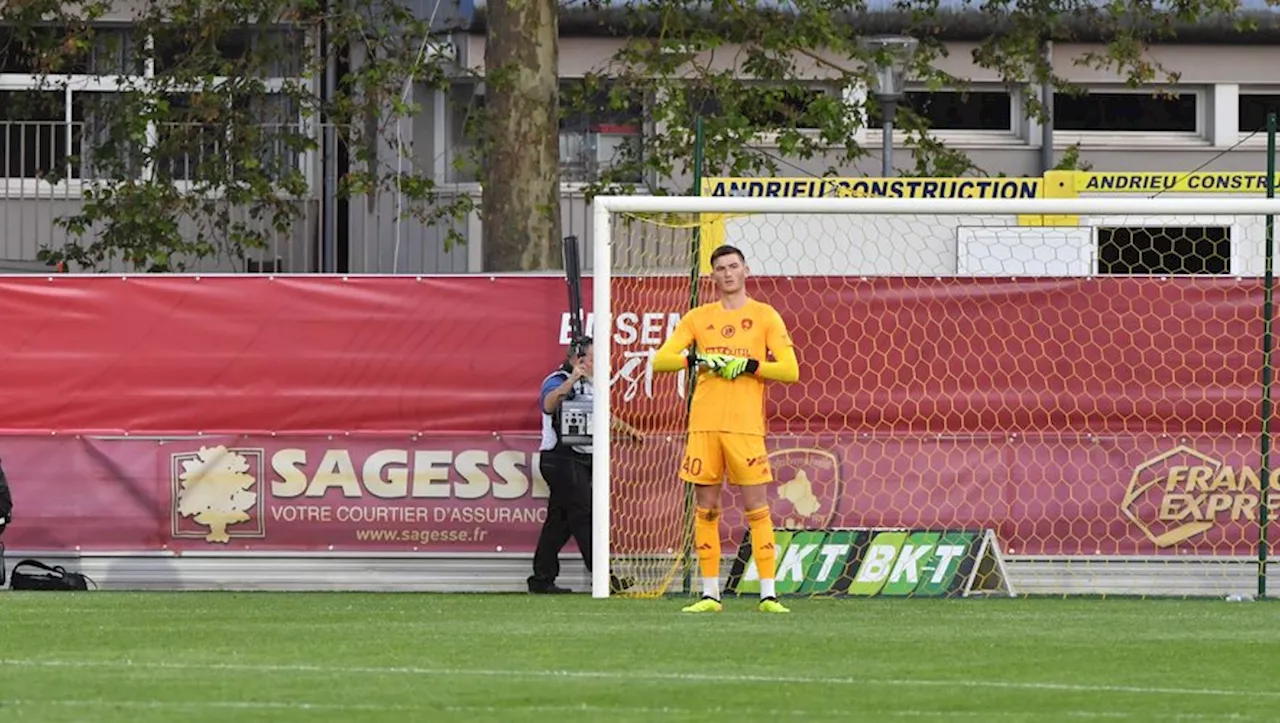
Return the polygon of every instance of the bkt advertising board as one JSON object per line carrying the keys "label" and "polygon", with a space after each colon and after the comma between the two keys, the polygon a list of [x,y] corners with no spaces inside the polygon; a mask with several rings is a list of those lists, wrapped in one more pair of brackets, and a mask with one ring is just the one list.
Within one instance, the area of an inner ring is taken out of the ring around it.
{"label": "bkt advertising board", "polygon": [[[1002,563],[989,535],[985,531],[832,529],[828,530],[778,531],[774,534],[777,553],[776,590],[781,595],[808,596],[959,597],[975,591],[1004,588]],[[759,593],[759,574],[748,535],[742,542],[725,590],[731,594]]]}

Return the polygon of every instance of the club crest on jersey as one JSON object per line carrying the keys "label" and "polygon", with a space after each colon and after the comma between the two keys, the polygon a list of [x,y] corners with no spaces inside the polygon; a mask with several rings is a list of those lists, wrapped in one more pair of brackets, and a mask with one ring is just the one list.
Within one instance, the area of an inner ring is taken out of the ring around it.
{"label": "club crest on jersey", "polygon": [[727,338],[733,337],[736,332],[736,328],[732,325],[726,325],[721,329],[721,333],[722,337]]}

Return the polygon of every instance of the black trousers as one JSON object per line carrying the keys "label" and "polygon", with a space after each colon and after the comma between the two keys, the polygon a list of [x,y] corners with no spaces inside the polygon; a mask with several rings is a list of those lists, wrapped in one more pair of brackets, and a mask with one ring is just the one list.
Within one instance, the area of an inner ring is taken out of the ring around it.
{"label": "black trousers", "polygon": [[536,548],[533,561],[533,574],[528,580],[530,587],[544,587],[553,583],[560,572],[559,553],[571,538],[575,540],[589,571],[591,567],[591,523],[592,515],[591,492],[592,465],[590,456],[569,452],[546,451],[541,454],[540,470],[550,489],[547,514]]}

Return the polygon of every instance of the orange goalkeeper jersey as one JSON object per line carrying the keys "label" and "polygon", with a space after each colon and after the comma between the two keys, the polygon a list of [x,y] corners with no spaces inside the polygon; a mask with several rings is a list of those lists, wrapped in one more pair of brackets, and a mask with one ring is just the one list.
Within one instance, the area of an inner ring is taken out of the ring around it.
{"label": "orange goalkeeper jersey", "polygon": [[[767,352],[793,347],[783,319],[771,305],[748,298],[742,309],[726,310],[719,301],[702,305],[686,314],[659,351],[660,355],[677,354],[696,341],[698,352],[706,354],[716,353],[767,361]],[[764,409],[765,381],[754,374],[744,374],[733,380],[728,380],[711,371],[704,370],[699,373],[693,397],[689,426],[690,433],[712,431],[764,435],[766,427]]]}

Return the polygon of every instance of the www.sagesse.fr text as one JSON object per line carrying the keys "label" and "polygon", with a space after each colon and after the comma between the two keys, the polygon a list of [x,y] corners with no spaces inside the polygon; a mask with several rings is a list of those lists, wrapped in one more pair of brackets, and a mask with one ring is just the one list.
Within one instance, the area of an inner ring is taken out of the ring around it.
{"label": "www.sagesse.fr text", "polygon": [[486,529],[479,527],[468,529],[361,529],[355,531],[355,540],[362,542],[385,542],[415,544],[483,542],[489,533]]}

